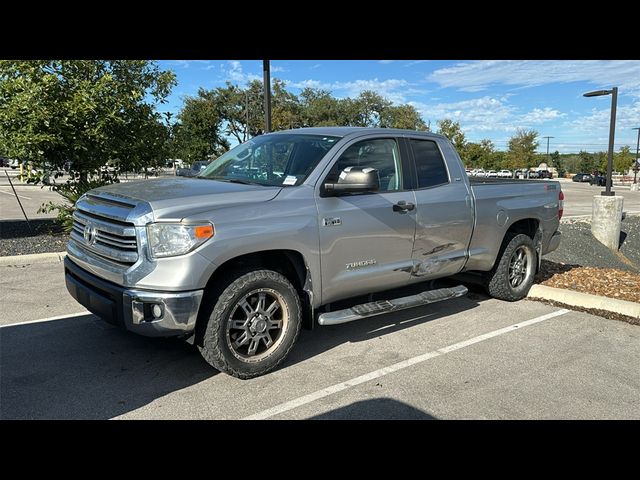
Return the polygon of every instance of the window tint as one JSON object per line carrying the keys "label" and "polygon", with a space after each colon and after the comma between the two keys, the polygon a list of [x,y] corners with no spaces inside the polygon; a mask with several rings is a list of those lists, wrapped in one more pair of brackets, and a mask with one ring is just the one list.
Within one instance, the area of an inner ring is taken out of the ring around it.
{"label": "window tint", "polygon": [[418,181],[418,188],[424,188],[448,183],[449,180],[444,162],[435,141],[410,139],[412,149],[415,159]]}
{"label": "window tint", "polygon": [[376,169],[378,172],[380,185],[380,191],[391,191],[400,190],[402,185],[402,178],[401,162],[398,147],[396,141],[392,139],[376,139],[372,140],[367,140],[356,143],[351,146],[344,152],[331,169],[326,181],[331,182],[336,182],[340,173],[343,169],[351,166],[356,167],[368,167]]}

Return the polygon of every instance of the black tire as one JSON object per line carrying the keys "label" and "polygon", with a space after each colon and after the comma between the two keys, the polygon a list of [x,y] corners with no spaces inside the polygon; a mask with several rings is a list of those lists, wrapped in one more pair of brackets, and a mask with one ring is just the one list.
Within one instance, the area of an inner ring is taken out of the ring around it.
{"label": "black tire", "polygon": [[[524,234],[508,234],[504,241],[499,254],[499,260],[490,272],[487,273],[485,286],[487,291],[492,297],[507,301],[516,301],[526,297],[533,283],[536,270],[537,260],[537,256],[534,244],[531,238]],[[527,261],[521,281],[514,286],[512,283],[514,278],[517,281],[520,277],[519,271],[513,261],[521,252],[524,252]]]}
{"label": "black tire", "polygon": [[[201,354],[207,362],[220,371],[241,379],[249,379],[265,374],[274,369],[284,360],[292,348],[299,334],[301,325],[301,305],[298,293],[288,279],[279,273],[269,270],[260,270],[248,271],[234,271],[226,286],[220,293],[210,292],[211,297],[205,302],[197,344]],[[266,303],[272,301],[278,304],[271,315],[267,313]],[[281,328],[270,325],[280,322]],[[238,328],[239,322],[244,322],[245,326]],[[267,342],[272,342],[271,346],[267,346]],[[254,352],[249,352],[255,346]]]}

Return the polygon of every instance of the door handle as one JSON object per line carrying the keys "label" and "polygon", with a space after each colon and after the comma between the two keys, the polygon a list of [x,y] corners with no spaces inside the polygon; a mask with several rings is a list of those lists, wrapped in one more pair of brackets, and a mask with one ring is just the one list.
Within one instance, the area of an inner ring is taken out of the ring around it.
{"label": "door handle", "polygon": [[415,205],[413,203],[409,203],[405,201],[399,201],[399,202],[393,205],[393,211],[396,212],[403,212],[410,211],[415,209]]}

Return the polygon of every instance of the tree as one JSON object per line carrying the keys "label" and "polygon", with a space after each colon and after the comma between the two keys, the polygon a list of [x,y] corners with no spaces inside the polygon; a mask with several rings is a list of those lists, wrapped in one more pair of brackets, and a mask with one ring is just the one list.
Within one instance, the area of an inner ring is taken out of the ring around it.
{"label": "tree", "polygon": [[381,117],[380,126],[387,128],[410,129],[410,130],[425,131],[427,130],[427,125],[422,119],[418,111],[411,105],[406,104],[402,105],[396,106],[391,105],[385,108],[381,113]]}
{"label": "tree", "polygon": [[438,129],[437,133],[443,135],[450,140],[460,155],[462,157],[463,157],[466,144],[466,139],[464,134],[461,130],[459,122],[449,119],[445,119],[438,122]]}
{"label": "tree", "polygon": [[635,157],[631,154],[629,145],[621,147],[619,152],[614,155],[613,164],[614,170],[623,174],[626,174],[633,165]]}
{"label": "tree", "polygon": [[[589,173],[599,168],[599,162],[597,158],[597,153],[595,156],[583,150],[578,153],[579,164],[579,168],[580,172]],[[606,158],[605,160],[605,171],[606,169]]]}
{"label": "tree", "polygon": [[465,158],[463,159],[466,165],[474,168],[493,169],[497,169],[499,165],[496,165],[495,148],[493,143],[489,139],[484,139],[479,143],[471,142],[467,143],[464,152]]}
{"label": "tree", "polygon": [[558,173],[558,177],[563,178],[565,174],[566,171],[562,160],[560,155],[558,151],[557,150],[550,155],[551,162],[551,166],[555,167]]}
{"label": "tree", "polygon": [[536,150],[539,144],[537,140],[538,132],[534,130],[517,129],[516,134],[510,138],[508,145],[507,160],[510,169],[528,168],[534,166],[535,162]]}
{"label": "tree", "polygon": [[182,109],[178,115],[179,122],[175,127],[175,149],[174,156],[190,162],[204,160],[212,156],[218,156],[229,149],[229,141],[221,135],[221,126],[222,120],[220,96],[216,90],[199,89],[196,97],[187,97]]}
{"label": "tree", "polygon": [[[165,101],[176,81],[173,72],[159,70],[155,62],[140,60],[55,60],[33,61],[1,60],[0,65],[0,148],[10,156],[31,162],[35,166],[59,171],[67,164],[70,169],[70,179],[64,184],[52,185],[53,189],[72,202],[87,190],[106,183],[118,182],[118,170],[138,170],[144,167],[161,163],[167,150],[169,136],[167,127],[156,107]],[[68,220],[71,212],[70,206],[50,204],[48,209],[59,209],[61,220]],[[117,162],[120,168],[109,172],[101,169],[108,161]],[[46,173],[41,179],[49,179]]]}
{"label": "tree", "polygon": [[175,81],[174,73],[160,70],[154,62],[127,60],[108,61],[98,60],[81,60],[13,61],[0,61],[0,142],[10,156],[28,160],[37,165],[49,164],[59,168],[70,161],[72,171],[81,173],[83,177],[100,169],[108,160],[119,160],[125,169],[135,169],[152,161],[164,146],[158,139],[166,134],[160,134],[161,116],[156,110],[157,105],[165,102]]}

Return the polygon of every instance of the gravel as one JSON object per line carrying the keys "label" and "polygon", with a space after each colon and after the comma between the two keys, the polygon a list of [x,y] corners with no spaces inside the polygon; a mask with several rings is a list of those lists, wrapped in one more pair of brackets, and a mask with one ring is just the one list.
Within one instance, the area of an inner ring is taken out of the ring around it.
{"label": "gravel", "polygon": [[68,240],[68,234],[62,232],[53,219],[36,219],[29,221],[33,230],[33,235],[30,231],[26,221],[12,220],[0,221],[0,256],[8,256],[52,252],[60,252],[66,250],[66,244]]}
{"label": "gravel", "polygon": [[628,215],[622,223],[621,236],[624,240],[620,249],[617,253],[610,250],[595,239],[591,233],[589,221],[579,220],[573,220],[561,223],[560,228],[562,237],[559,248],[555,251],[544,256],[544,260],[571,265],[605,268],[613,268],[640,273],[640,216],[635,216]]}

